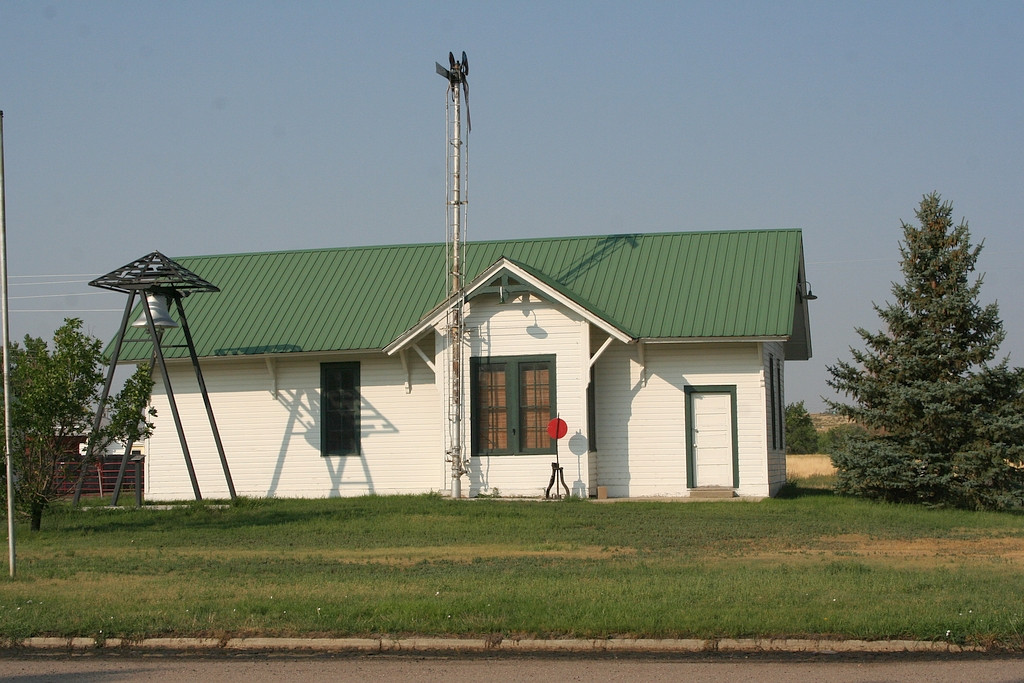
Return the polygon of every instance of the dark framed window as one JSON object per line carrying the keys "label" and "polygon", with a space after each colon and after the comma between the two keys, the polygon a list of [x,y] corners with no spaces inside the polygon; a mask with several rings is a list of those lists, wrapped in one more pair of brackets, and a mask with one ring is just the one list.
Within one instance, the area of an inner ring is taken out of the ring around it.
{"label": "dark framed window", "polygon": [[775,449],[784,449],[785,409],[783,402],[782,379],[782,361],[777,359],[772,355],[768,355],[769,374],[768,385],[769,403],[771,423],[771,446]]}
{"label": "dark framed window", "polygon": [[587,413],[588,435],[588,450],[595,452],[598,450],[597,445],[596,430],[597,416],[596,397],[597,395],[595,387],[596,383],[596,375],[595,368],[591,366],[589,375],[590,379],[587,389]]}
{"label": "dark framed window", "polygon": [[785,428],[785,409],[784,398],[783,361],[780,359],[776,359],[775,383],[776,401],[778,412],[779,434],[777,447],[781,450],[785,450],[786,445]]}
{"label": "dark framed window", "polygon": [[471,358],[472,443],[474,455],[555,454],[555,441],[547,434],[547,424],[557,415],[555,400],[556,392],[554,356]]}
{"label": "dark framed window", "polygon": [[321,363],[321,452],[322,456],[356,455],[360,454],[360,367],[358,362]]}

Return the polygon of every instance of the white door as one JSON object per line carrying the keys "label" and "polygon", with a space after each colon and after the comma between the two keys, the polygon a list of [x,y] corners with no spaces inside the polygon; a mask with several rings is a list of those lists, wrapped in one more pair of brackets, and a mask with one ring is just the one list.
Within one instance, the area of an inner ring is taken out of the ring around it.
{"label": "white door", "polygon": [[694,393],[692,397],[693,417],[694,480],[697,487],[710,486],[733,487],[733,440],[731,395],[727,393]]}

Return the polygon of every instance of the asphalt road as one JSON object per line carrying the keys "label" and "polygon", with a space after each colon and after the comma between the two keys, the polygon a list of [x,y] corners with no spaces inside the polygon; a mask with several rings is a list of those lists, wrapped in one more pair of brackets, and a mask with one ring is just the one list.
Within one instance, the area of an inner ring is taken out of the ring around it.
{"label": "asphalt road", "polygon": [[646,681],[745,681],[797,683],[807,681],[838,683],[858,681],[1024,682],[1024,656],[983,656],[927,657],[909,655],[840,657],[825,655],[790,657],[729,656],[703,657],[527,657],[473,657],[278,655],[205,656],[166,653],[119,655],[0,655],[0,680],[18,683],[107,683],[144,680],[148,683],[197,680],[255,683],[263,681],[445,681],[457,680],[496,681],[599,681],[603,683]]}

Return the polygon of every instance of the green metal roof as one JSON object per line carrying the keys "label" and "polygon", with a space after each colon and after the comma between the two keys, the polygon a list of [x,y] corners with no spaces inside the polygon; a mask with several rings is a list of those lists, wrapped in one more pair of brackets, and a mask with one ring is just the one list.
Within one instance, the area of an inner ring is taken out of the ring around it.
{"label": "green metal roof", "polygon": [[[471,242],[465,245],[465,274],[467,282],[503,257],[525,266],[580,304],[637,339],[788,337],[801,310],[795,295],[802,262],[802,238],[799,229],[772,230],[641,234]],[[220,293],[197,293],[183,301],[199,356],[382,349],[413,326],[447,297],[446,250],[444,243],[240,254],[175,258],[178,263],[219,287]],[[182,331],[171,329],[163,339],[167,357],[187,357]],[[144,360],[150,354],[146,344],[127,344],[120,357],[127,361]],[[132,329],[128,338],[139,338],[145,333]]]}

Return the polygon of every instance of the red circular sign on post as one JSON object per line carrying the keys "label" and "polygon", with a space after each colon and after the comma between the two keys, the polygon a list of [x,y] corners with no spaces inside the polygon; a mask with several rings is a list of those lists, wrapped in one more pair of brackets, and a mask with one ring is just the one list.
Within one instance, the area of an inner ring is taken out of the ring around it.
{"label": "red circular sign on post", "polygon": [[566,435],[568,430],[567,423],[560,418],[556,417],[550,421],[547,427],[547,432],[552,439],[561,439]]}

